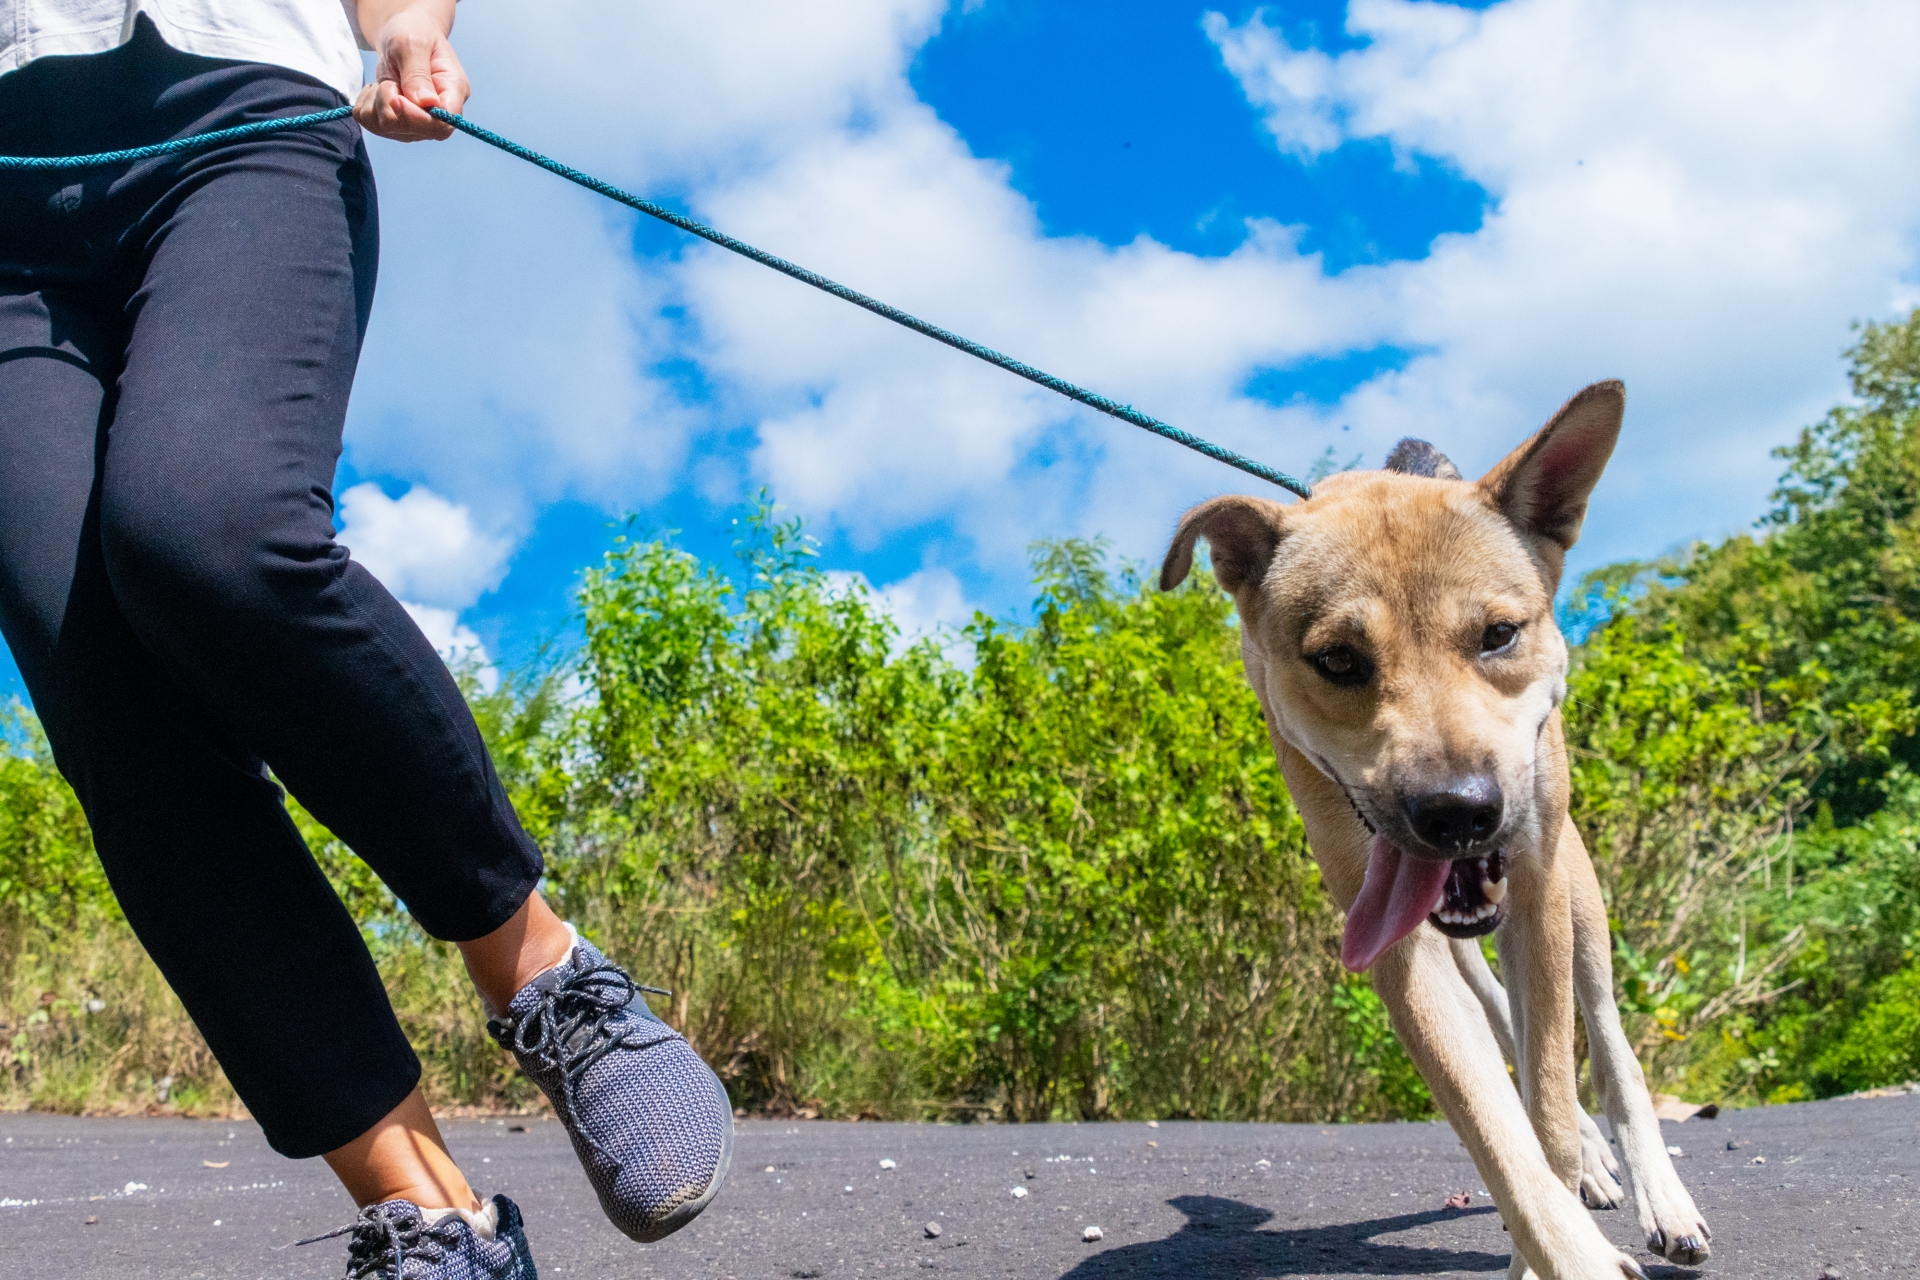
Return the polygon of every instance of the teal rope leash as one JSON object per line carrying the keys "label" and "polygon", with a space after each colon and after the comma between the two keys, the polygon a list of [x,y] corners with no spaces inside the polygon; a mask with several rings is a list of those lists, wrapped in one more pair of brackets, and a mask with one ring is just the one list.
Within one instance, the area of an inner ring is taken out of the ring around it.
{"label": "teal rope leash", "polygon": [[[435,118],[490,145],[613,200],[1087,406],[1289,490],[1303,498],[1312,497],[1311,487],[1287,474],[1035,368],[757,248],[656,203],[637,196],[516,143],[443,108],[428,109]],[[351,114],[350,106],[299,116],[263,121],[145,147],[86,156],[58,157],[0,157],[0,171],[57,171],[100,167],[204,149],[228,142],[329,122]]]}
{"label": "teal rope leash", "polygon": [[1268,481],[1307,499],[1312,488],[1291,476],[1117,402],[1095,394],[736,239],[695,220],[627,192],[505,138],[440,107],[428,109],[435,118],[478,139],[577,184],[935,340],[1090,407]]}
{"label": "teal rope leash", "polygon": [[15,171],[43,172],[86,169],[135,162],[166,155],[191,152],[227,143],[298,128],[309,127],[345,118],[352,113],[350,105],[298,116],[266,120],[148,146],[91,155],[60,157],[0,157],[0,172]]}

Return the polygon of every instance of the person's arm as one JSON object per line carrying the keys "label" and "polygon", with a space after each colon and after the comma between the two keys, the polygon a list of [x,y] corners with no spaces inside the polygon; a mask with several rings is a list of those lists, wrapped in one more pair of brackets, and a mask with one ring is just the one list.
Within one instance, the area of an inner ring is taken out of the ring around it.
{"label": "person's arm", "polygon": [[435,106],[460,114],[470,93],[468,79],[448,40],[454,21],[456,0],[357,0],[359,26],[377,54],[375,78],[361,90],[354,106],[354,118],[369,132],[403,142],[451,137],[452,129],[429,115],[424,108]]}

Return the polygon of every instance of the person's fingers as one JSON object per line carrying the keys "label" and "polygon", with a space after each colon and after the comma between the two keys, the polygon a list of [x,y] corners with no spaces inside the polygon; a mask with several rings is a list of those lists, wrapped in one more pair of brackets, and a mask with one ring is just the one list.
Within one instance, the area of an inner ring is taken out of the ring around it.
{"label": "person's fingers", "polygon": [[456,115],[462,112],[471,94],[470,84],[462,66],[450,43],[443,39],[437,42],[433,54],[433,75],[442,108]]}
{"label": "person's fingers", "polygon": [[409,68],[399,81],[399,90],[406,100],[423,108],[442,105],[441,96],[429,67],[424,62],[417,66]]}
{"label": "person's fingers", "polygon": [[354,117],[369,131],[389,139],[407,142],[451,137],[453,129],[431,116],[426,108],[439,107],[456,113],[464,106],[470,90],[461,64],[443,35],[412,29],[397,20],[383,34],[374,87],[363,91],[355,106]]}
{"label": "person's fingers", "polygon": [[465,74],[456,66],[451,74],[442,71],[435,76],[442,108],[454,114],[461,114],[471,93]]}
{"label": "person's fingers", "polygon": [[364,84],[356,97],[352,114],[355,121],[365,130],[377,132],[376,119],[378,83]]}
{"label": "person's fingers", "polygon": [[384,80],[363,93],[355,111],[355,117],[368,131],[395,141],[409,142],[449,137],[452,131],[402,94],[399,85],[391,80]]}

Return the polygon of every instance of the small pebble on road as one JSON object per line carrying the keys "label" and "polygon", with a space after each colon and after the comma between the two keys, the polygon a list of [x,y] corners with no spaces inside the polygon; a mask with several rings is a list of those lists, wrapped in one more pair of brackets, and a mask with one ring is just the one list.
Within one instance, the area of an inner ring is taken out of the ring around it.
{"label": "small pebble on road", "polygon": [[1464,1209],[1469,1207],[1471,1203],[1471,1195],[1465,1191],[1460,1191],[1449,1196],[1445,1202],[1446,1207],[1452,1209]]}
{"label": "small pebble on road", "polygon": [[1016,1186],[1011,1189],[1011,1195],[1018,1200],[1028,1196],[1028,1190],[1023,1186]]}
{"label": "small pebble on road", "polygon": [[879,1168],[883,1170],[892,1170],[897,1168],[896,1161],[890,1158],[884,1158],[879,1161]]}
{"label": "small pebble on road", "polygon": [[924,1227],[924,1233],[927,1239],[936,1239],[940,1237],[943,1229],[941,1224],[936,1221],[928,1221]]}
{"label": "small pebble on road", "polygon": [[1090,1225],[1083,1230],[1083,1241],[1090,1243],[1099,1241],[1103,1239],[1103,1231],[1098,1225]]}

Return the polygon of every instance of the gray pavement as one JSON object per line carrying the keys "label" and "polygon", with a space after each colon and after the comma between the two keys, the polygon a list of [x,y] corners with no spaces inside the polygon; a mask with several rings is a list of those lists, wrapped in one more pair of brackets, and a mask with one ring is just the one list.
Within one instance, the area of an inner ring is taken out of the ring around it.
{"label": "gray pavement", "polygon": [[[1256,1280],[1263,1277],[1501,1276],[1508,1242],[1464,1152],[1446,1125],[1274,1126],[1195,1123],[985,1126],[742,1122],[731,1183],[701,1220],[663,1244],[636,1246],[606,1224],[557,1124],[538,1120],[447,1122],[453,1152],[482,1192],[505,1191],[522,1206],[543,1278],[837,1280],[938,1275],[1049,1280]],[[344,1271],[343,1241],[291,1248],[292,1241],[346,1224],[353,1210],[320,1161],[284,1161],[249,1123],[2,1115],[0,1126],[0,1278],[156,1277],[171,1280],[334,1278]],[[1815,1280],[1827,1267],[1848,1278],[1916,1271],[1912,1245],[1920,1243],[1920,1097],[1892,1097],[1783,1106],[1666,1126],[1682,1172],[1715,1232],[1713,1260],[1696,1273],[1648,1257],[1626,1212],[1598,1214],[1606,1233],[1646,1262],[1650,1275]],[[1448,1194],[1472,1192],[1469,1209],[1446,1208]],[[1088,1225],[1103,1228],[1098,1244],[1081,1240]]]}

